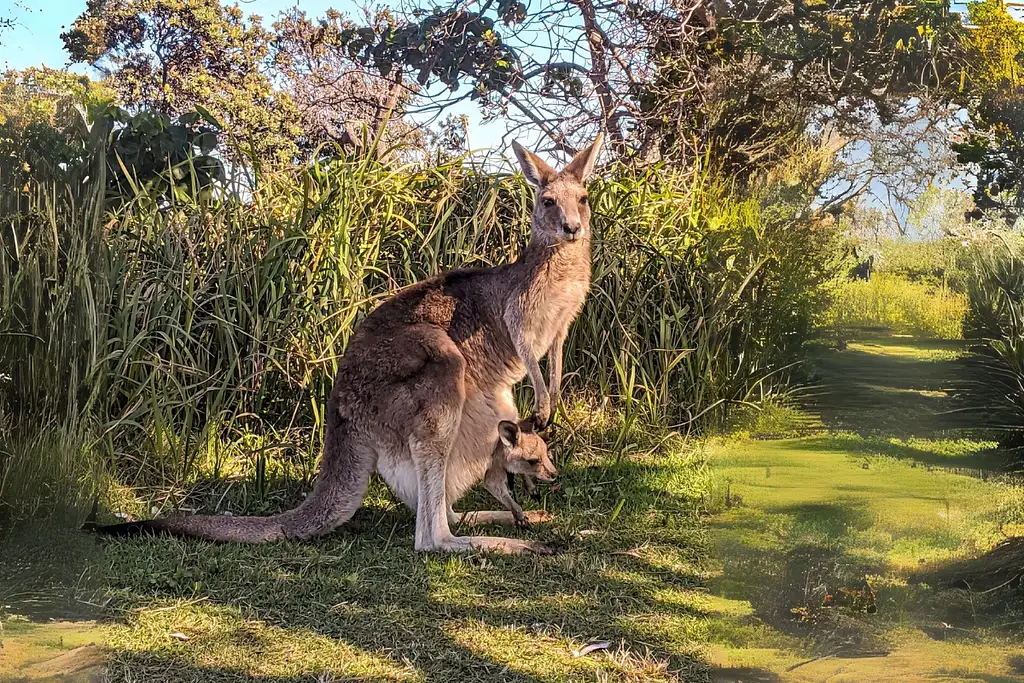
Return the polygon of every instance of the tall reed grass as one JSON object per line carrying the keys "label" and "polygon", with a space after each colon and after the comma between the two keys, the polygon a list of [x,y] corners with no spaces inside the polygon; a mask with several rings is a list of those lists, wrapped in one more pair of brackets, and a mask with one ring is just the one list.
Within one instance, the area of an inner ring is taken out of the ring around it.
{"label": "tall reed grass", "polygon": [[[516,177],[481,173],[456,164],[434,168],[390,167],[366,160],[334,162],[259,178],[246,193],[160,204],[144,193],[105,207],[102,172],[58,182],[4,185],[0,203],[0,502],[9,512],[75,490],[88,492],[100,477],[131,484],[184,484],[203,473],[223,474],[227,455],[246,443],[256,476],[264,478],[269,459],[310,477],[320,435],[324,400],[349,335],[362,316],[397,288],[452,267],[495,264],[514,258],[527,238],[531,191]],[[739,194],[710,175],[684,177],[659,168],[642,173],[612,172],[592,188],[595,237],[592,293],[566,344],[567,390],[610,397],[633,420],[655,421],[686,429],[720,418],[728,405],[762,398],[774,392],[825,303],[824,286],[832,277],[833,232],[796,217],[800,206],[768,202],[768,193]]]}

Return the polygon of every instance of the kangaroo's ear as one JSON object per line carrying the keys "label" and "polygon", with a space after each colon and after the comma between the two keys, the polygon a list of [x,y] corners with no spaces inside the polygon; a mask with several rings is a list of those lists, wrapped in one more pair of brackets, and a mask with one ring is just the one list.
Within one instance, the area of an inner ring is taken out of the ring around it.
{"label": "kangaroo's ear", "polygon": [[589,147],[579,152],[565,168],[563,173],[572,175],[582,182],[586,181],[592,173],[601,150],[604,135],[602,131]]}
{"label": "kangaroo's ear", "polygon": [[515,447],[519,442],[521,434],[519,426],[514,422],[503,420],[499,423],[498,429],[500,441],[507,447],[511,448]]}
{"label": "kangaroo's ear", "polygon": [[517,142],[513,142],[512,146],[521,168],[527,180],[536,187],[541,187],[547,184],[557,176],[557,173],[545,162],[535,154],[527,150]]}

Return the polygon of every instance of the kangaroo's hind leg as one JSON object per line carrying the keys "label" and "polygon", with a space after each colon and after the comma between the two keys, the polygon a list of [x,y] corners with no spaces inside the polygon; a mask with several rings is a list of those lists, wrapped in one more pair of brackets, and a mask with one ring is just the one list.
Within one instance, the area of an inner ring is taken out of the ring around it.
{"label": "kangaroo's hind leg", "polygon": [[536,542],[508,538],[481,536],[452,536],[449,520],[450,507],[447,502],[445,488],[445,459],[451,449],[457,429],[457,420],[450,434],[447,424],[437,419],[448,419],[451,415],[442,413],[436,417],[430,417],[420,424],[429,429],[418,429],[410,438],[410,451],[415,464],[418,478],[417,512],[415,548],[419,551],[443,551],[464,552],[477,550],[510,554],[521,554],[525,553],[548,554],[552,552],[548,547]]}
{"label": "kangaroo's hind leg", "polygon": [[426,335],[422,342],[429,351],[429,359],[421,371],[406,385],[414,404],[421,409],[413,416],[408,441],[409,451],[417,477],[415,548],[419,551],[466,551],[479,550],[515,554],[528,552],[547,554],[551,551],[543,544],[515,539],[480,536],[453,536],[449,522],[450,509],[446,487],[446,469],[459,432],[465,398],[464,360],[455,344],[443,332],[436,335]]}

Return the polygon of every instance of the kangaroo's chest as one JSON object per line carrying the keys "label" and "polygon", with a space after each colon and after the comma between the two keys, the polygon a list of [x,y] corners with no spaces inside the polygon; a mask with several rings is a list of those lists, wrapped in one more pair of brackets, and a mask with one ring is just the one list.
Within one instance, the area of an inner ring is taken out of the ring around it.
{"label": "kangaroo's chest", "polygon": [[564,334],[581,309],[589,290],[589,277],[551,277],[532,293],[526,317],[526,326],[527,338],[537,357],[543,356],[550,348],[554,340],[559,336]]}

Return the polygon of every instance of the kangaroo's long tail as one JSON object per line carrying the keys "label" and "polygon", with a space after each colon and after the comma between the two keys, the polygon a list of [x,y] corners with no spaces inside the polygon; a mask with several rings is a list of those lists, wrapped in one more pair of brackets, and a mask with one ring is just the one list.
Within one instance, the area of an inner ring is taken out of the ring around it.
{"label": "kangaroo's long tail", "polygon": [[302,504],[296,508],[273,516],[259,517],[242,517],[202,515],[173,517],[109,525],[86,524],[85,528],[105,535],[124,536],[144,534],[164,534],[217,541],[260,543],[287,538],[304,539],[326,534],[350,519],[359,508],[368,486],[370,476],[376,465],[376,452],[352,429],[349,421],[340,418],[333,397],[328,403],[323,459],[314,489]]}

